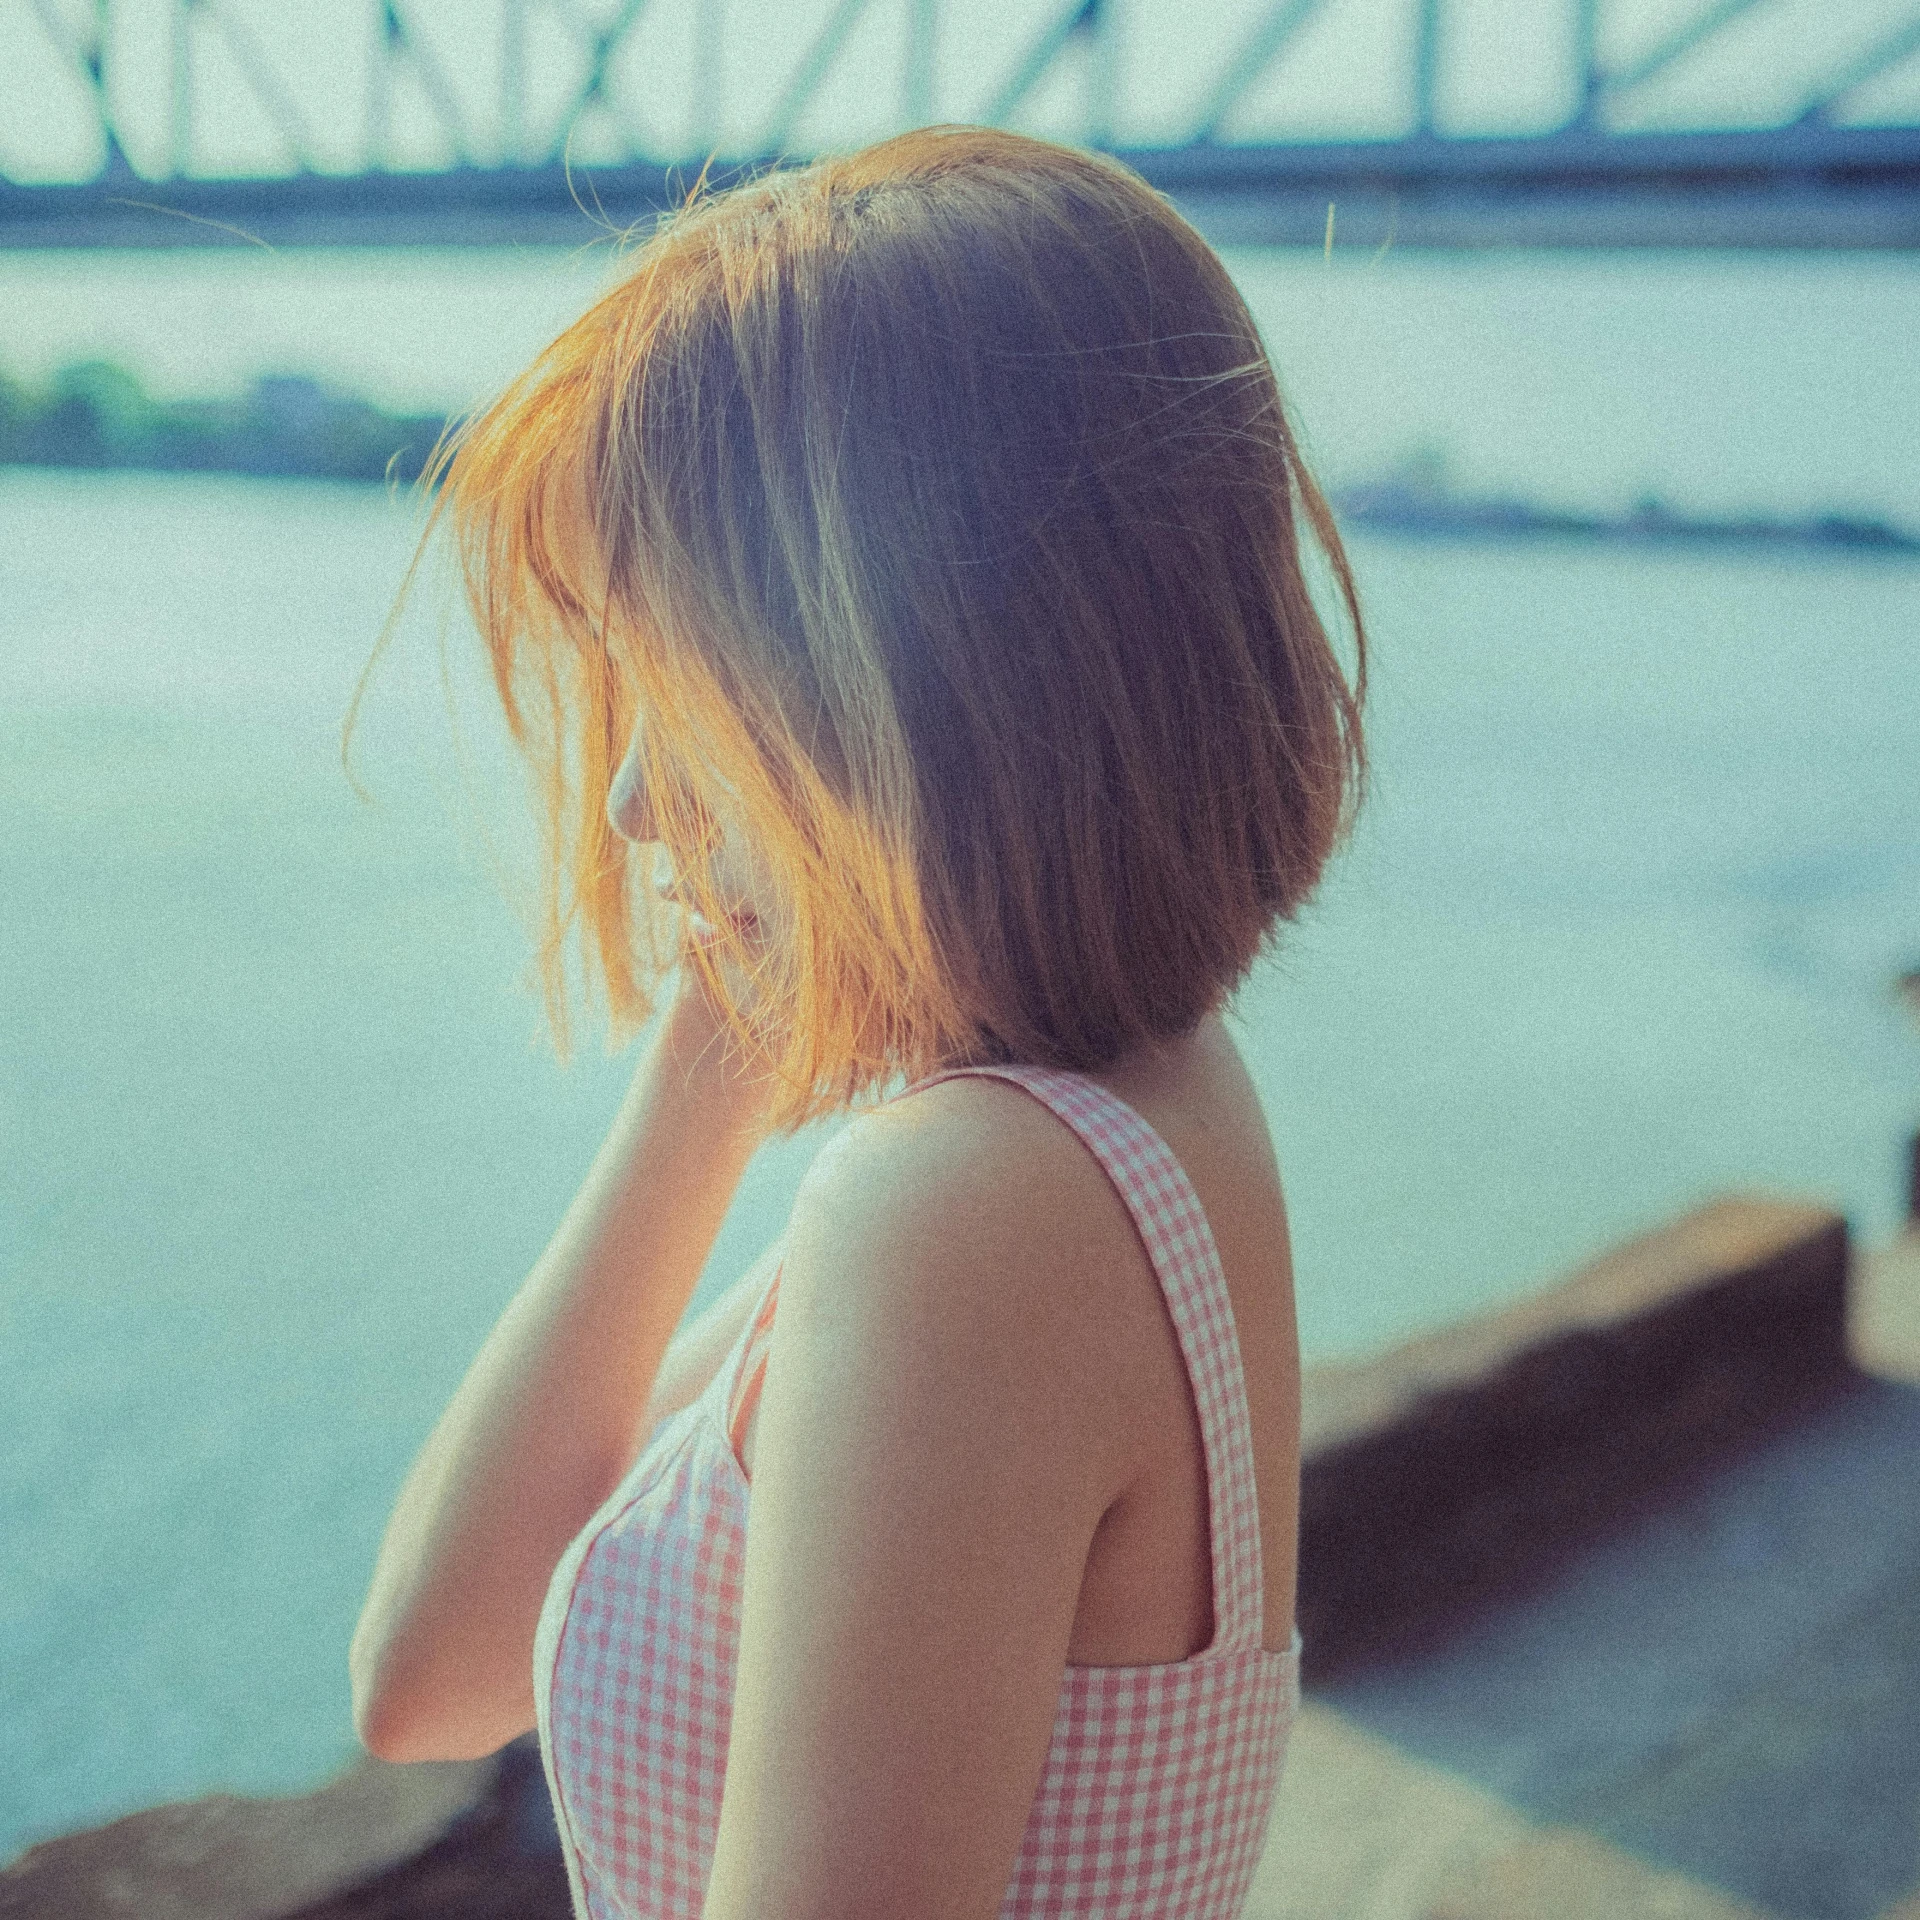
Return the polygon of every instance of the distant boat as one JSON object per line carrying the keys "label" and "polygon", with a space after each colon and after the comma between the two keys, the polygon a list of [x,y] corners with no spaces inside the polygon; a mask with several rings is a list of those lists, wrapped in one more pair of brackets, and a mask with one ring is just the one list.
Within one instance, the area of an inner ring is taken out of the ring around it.
{"label": "distant boat", "polygon": [[1830,513],[1788,519],[1762,516],[1721,517],[1682,513],[1657,496],[1645,495],[1626,513],[1613,515],[1555,509],[1507,496],[1477,496],[1453,490],[1430,457],[1412,462],[1397,475],[1336,490],[1333,503],[1346,523],[1396,532],[1442,536],[1511,536],[1547,533],[1634,543],[1799,546],[1906,555],[1920,554],[1920,535],[1880,520]]}

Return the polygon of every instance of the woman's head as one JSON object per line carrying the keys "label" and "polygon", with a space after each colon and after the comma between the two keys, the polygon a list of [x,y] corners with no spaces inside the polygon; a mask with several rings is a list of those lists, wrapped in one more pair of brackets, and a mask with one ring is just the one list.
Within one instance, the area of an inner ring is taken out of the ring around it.
{"label": "woman's head", "polygon": [[1348,684],[1309,596],[1298,543],[1303,518],[1327,555],[1365,657],[1351,582],[1325,505],[1303,468],[1252,319],[1215,256],[1167,203],[1116,162],[1005,132],[933,128],[697,199],[664,221],[620,282],[442,454],[443,496],[511,725],[546,776],[555,882],[543,961],[564,1047],[562,952],[575,918],[591,930],[618,1032],[645,1018],[666,953],[653,916],[640,917],[648,964],[636,973],[628,843],[608,819],[613,770],[632,746],[626,824],[665,845],[684,891],[718,927],[712,864],[737,832],[782,905],[777,936],[759,942],[746,1027],[784,1062],[783,1128],[832,1111],[902,1071],[1005,1058],[1091,1070],[1188,1029],[1223,1001],[1311,889],[1350,817],[1361,777],[1360,670]]}

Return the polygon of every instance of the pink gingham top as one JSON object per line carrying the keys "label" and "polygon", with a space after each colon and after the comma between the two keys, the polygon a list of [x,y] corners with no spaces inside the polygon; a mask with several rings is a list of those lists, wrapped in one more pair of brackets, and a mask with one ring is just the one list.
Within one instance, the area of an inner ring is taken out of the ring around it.
{"label": "pink gingham top", "polygon": [[[1207,1466],[1215,1640],[1179,1663],[1064,1667],[1050,1744],[1000,1919],[1231,1920],[1240,1913],[1265,1834],[1299,1697],[1299,1635],[1284,1652],[1262,1648],[1263,1579],[1249,1418],[1228,1289],[1210,1228],[1186,1173],[1158,1134],[1125,1102],[1080,1074],[1028,1066],[986,1066],[936,1072],[895,1099],[959,1073],[991,1074],[1021,1086],[1073,1128],[1106,1169],[1133,1217],[1163,1291],[1193,1387]],[[760,1382],[778,1272],[759,1312],[699,1400],[661,1423],[626,1477],[558,1563],[535,1637],[535,1689],[540,1740],[579,1920],[699,1920],[714,1852],[725,1772],[749,1507],[736,1441]]]}

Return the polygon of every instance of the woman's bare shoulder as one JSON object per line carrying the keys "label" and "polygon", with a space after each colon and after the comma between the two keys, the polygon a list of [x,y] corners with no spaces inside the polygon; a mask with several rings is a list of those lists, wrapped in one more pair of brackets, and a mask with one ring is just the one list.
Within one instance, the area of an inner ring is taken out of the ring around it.
{"label": "woman's bare shoulder", "polygon": [[796,1207],[794,1225],[820,1251],[885,1244],[891,1257],[879,1266],[860,1258],[839,1269],[870,1287],[939,1296],[897,1302],[932,1333],[944,1318],[991,1325],[1011,1367],[1044,1372],[1062,1402],[1079,1408],[1078,1433],[1100,1458],[1098,1477],[1131,1477],[1138,1440],[1125,1410],[1130,1386],[1158,1331],[1158,1294],[1125,1203],[1092,1153],[1057,1115],[1014,1084],[989,1076],[962,1076],[869,1111],[842,1130],[809,1170],[806,1202]]}
{"label": "woman's bare shoulder", "polygon": [[996,1076],[962,1074],[859,1114],[822,1150],[809,1174],[839,1180],[842,1192],[857,1192],[867,1204],[889,1201],[935,1221],[948,1209],[958,1221],[990,1210],[1003,1229],[1009,1220],[1024,1220],[1039,1230],[1083,1209],[1109,1183],[1069,1125],[1019,1086]]}

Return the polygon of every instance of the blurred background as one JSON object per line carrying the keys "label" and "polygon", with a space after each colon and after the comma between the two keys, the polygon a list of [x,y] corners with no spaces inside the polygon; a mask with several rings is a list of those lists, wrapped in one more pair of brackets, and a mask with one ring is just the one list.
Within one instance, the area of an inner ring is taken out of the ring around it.
{"label": "blurred background", "polygon": [[[1336,495],[1373,631],[1375,791],[1353,846],[1235,1011],[1288,1181],[1307,1360],[1348,1359],[1524,1292],[1601,1248],[1729,1187],[1802,1194],[1840,1208],[1869,1243],[1898,1224],[1904,1139],[1920,1117],[1920,1048],[1892,985],[1920,956],[1920,4],[1906,0],[652,0],[0,0],[0,1339],[7,1413],[0,1490],[0,1861],[36,1839],[174,1797],[311,1787],[352,1756],[344,1649],[404,1466],[571,1197],[633,1067],[586,1036],[571,1069],[555,1064],[525,975],[533,848],[526,795],[445,569],[431,564],[371,682],[349,786],[340,722],[409,561],[422,510],[405,485],[440,426],[510,377],[620,269],[611,234],[681,190],[700,165],[855,144],[913,123],[984,119],[1121,151],[1215,238],[1258,316],[1317,469]],[[777,1233],[818,1131],[755,1161],[695,1298],[701,1306]]]}

